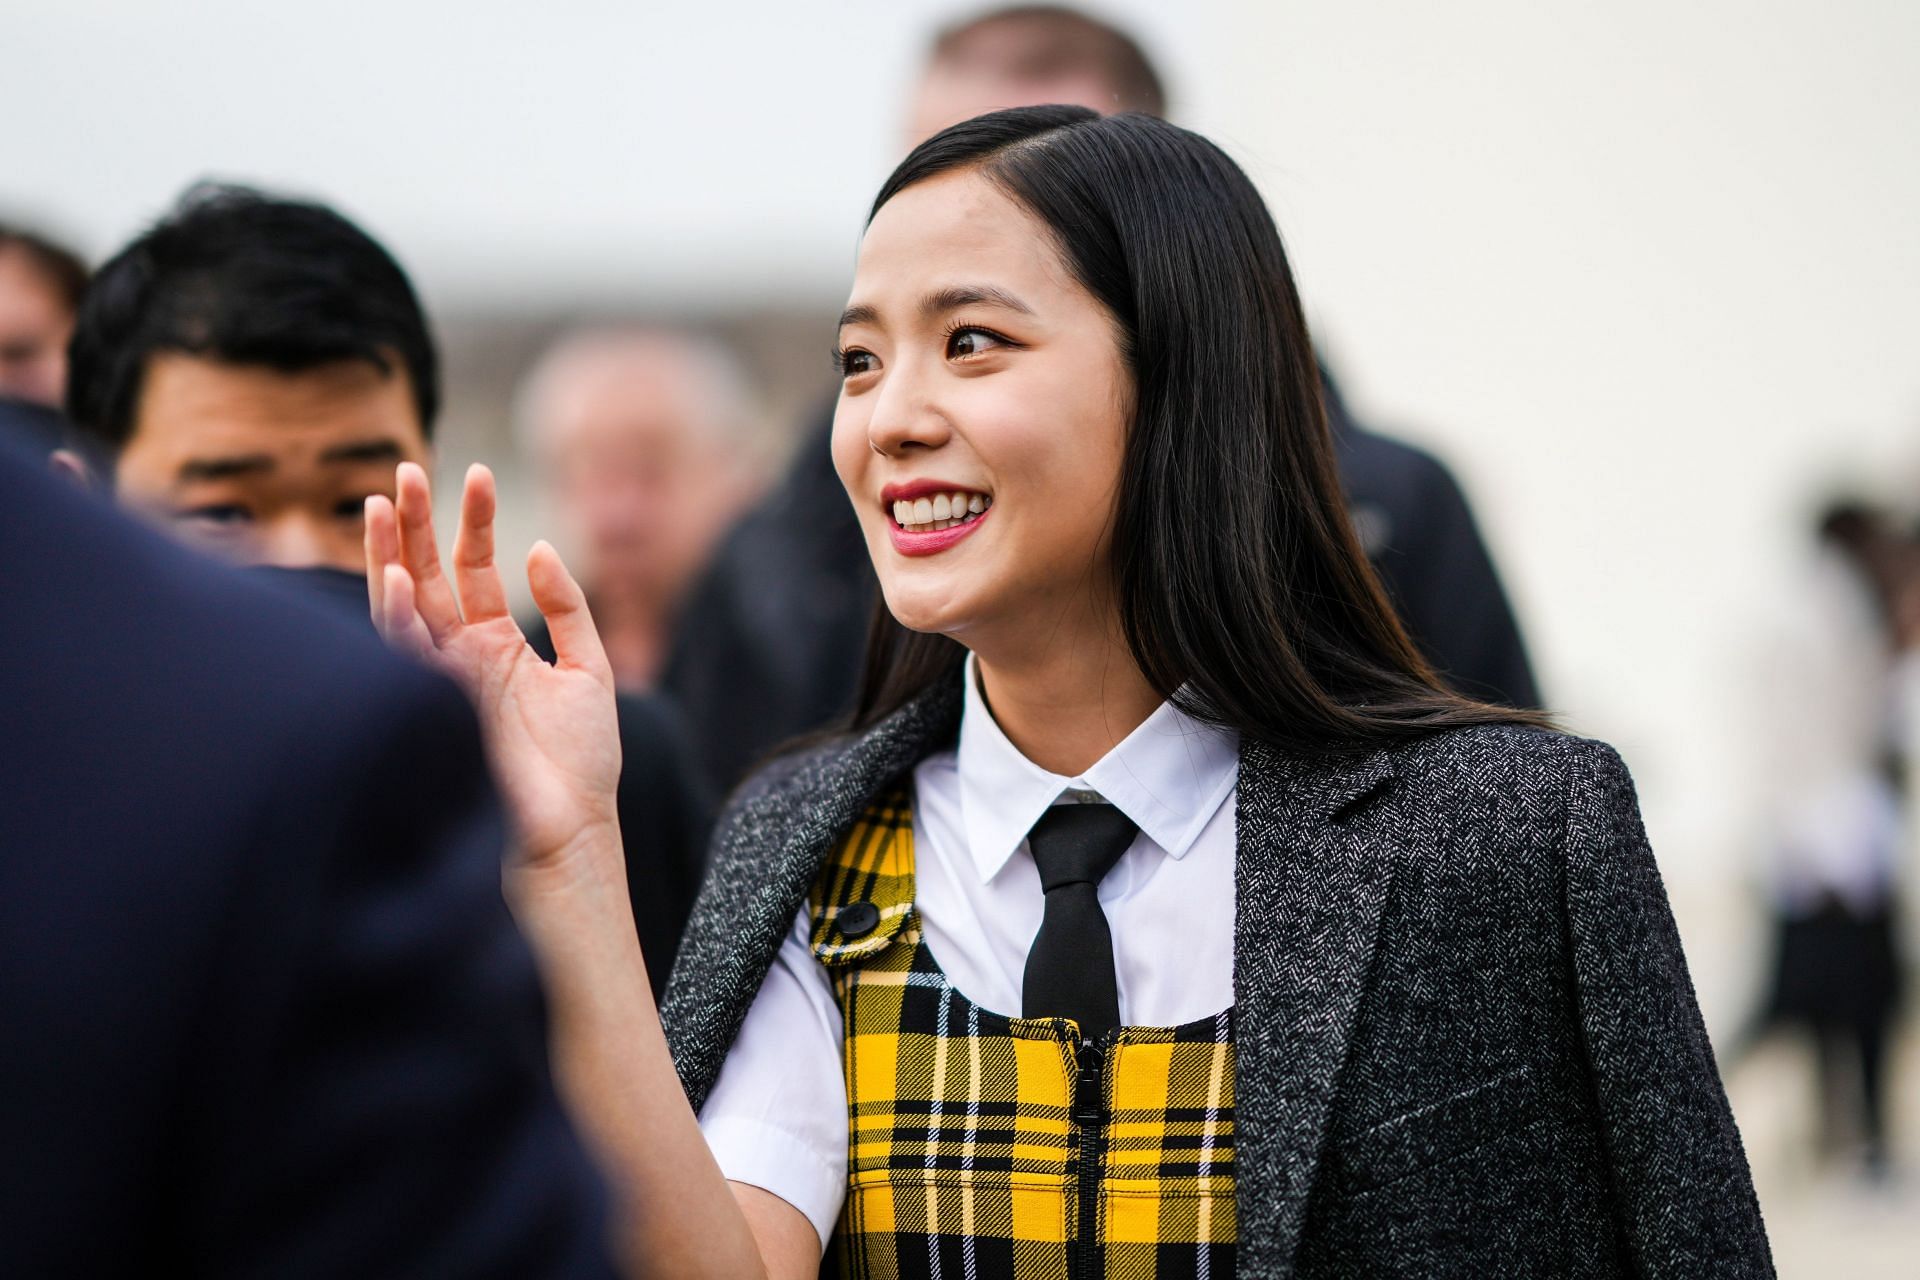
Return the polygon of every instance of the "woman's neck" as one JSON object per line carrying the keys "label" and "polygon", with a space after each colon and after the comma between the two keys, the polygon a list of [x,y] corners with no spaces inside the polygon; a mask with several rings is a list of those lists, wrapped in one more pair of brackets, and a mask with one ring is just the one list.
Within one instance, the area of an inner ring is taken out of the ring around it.
{"label": "woman's neck", "polygon": [[1164,700],[1140,672],[1124,642],[1115,637],[1098,646],[1050,645],[1038,655],[974,654],[982,692],[997,725],[1017,749],[1030,761],[1049,772],[1070,777],[1084,773],[1151,715]]}

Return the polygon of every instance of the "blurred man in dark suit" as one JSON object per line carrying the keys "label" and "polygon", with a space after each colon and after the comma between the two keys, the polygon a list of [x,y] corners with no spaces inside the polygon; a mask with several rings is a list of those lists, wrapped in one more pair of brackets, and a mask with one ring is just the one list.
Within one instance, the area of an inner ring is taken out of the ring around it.
{"label": "blurred man in dark suit", "polygon": [[[99,447],[101,479],[126,509],[231,562],[264,567],[337,603],[367,628],[362,509],[370,494],[393,495],[395,466],[402,460],[428,464],[440,392],[438,357],[422,308],[402,268],[382,246],[332,208],[231,187],[205,186],[188,191],[174,211],[101,266],[75,324],[67,405],[73,424]],[[664,707],[651,699],[622,697],[620,711],[625,764],[620,788],[635,917],[650,969],[664,983],[699,879],[709,805],[689,769],[679,731]],[[65,455],[71,470],[89,469],[75,455]]]}
{"label": "blurred man in dark suit", "polygon": [[605,1276],[599,1187],[551,1089],[535,970],[499,896],[500,831],[471,714],[459,694],[303,600],[271,591],[163,545],[0,445],[0,560],[8,587],[0,619],[0,708],[0,1153],[0,1275],[19,1277],[272,1276],[277,1278]]}
{"label": "blurred man in dark suit", "polygon": [[[876,590],[857,519],[843,495],[828,452],[832,413],[830,407],[808,429],[787,479],[733,529],[688,600],[662,687],[681,704],[711,786],[726,791],[762,756],[788,739],[836,723],[851,710]],[[1448,680],[1471,696],[1528,708],[1542,703],[1513,615],[1460,487],[1437,458],[1355,424],[1323,369],[1330,422],[1344,486],[1371,559],[1425,655]],[[906,142],[910,146],[952,124],[992,110],[1050,102],[1164,116],[1167,105],[1163,82],[1137,43],[1112,25],[1060,5],[1019,5],[964,20],[938,35],[908,104]]]}

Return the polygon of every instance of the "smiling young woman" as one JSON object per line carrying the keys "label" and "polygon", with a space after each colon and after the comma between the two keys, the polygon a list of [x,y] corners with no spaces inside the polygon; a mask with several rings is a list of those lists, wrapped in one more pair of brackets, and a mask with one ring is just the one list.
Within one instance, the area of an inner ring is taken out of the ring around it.
{"label": "smiling young woman", "polygon": [[492,557],[492,482],[470,474],[450,585],[438,569],[423,473],[403,467],[395,508],[369,505],[375,610],[390,636],[450,668],[475,691],[522,839],[507,889],[549,977],[560,1078],[615,1174],[634,1269],[676,1276],[813,1276],[825,1246],[847,1276],[1749,1276],[1771,1274],[1759,1212],[1625,770],[1612,750],[1451,694],[1417,657],[1361,555],[1340,503],[1309,342],[1278,233],[1245,175],[1205,139],[1153,119],[1055,107],[1000,112],[947,129],[909,155],[876,199],[837,342],[842,391],[832,448],[883,588],[860,708],[849,732],[772,762],[732,800],[660,1022],[650,1002],[621,885],[606,667],[577,587],[544,545],[528,562],[561,662],[532,660],[507,614]]}

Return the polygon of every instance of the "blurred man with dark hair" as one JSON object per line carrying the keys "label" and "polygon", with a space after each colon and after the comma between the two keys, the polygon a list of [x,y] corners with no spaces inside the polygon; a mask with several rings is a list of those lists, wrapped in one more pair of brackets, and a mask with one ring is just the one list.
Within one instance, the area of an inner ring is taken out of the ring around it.
{"label": "blurred man with dark hair", "polygon": [[[727,790],[762,756],[789,739],[837,722],[851,710],[876,589],[857,519],[848,502],[823,500],[842,491],[829,454],[831,407],[804,434],[797,458],[784,482],[732,531],[690,596],[663,687],[681,703],[712,785]],[[1419,450],[1359,426],[1323,368],[1326,407],[1347,496],[1367,553],[1425,655],[1446,679],[1470,696],[1522,707],[1539,706],[1540,698],[1518,628],[1463,493],[1443,463]],[[1134,39],[1109,24],[1060,5],[1001,8],[953,25],[937,35],[910,101],[905,142],[909,147],[947,126],[991,110],[1048,103],[1163,114],[1168,99],[1160,78]]]}
{"label": "blurred man with dark hair", "polygon": [[327,567],[352,574],[363,571],[362,507],[372,493],[392,495],[394,468],[400,461],[426,462],[439,395],[438,361],[422,309],[404,272],[386,250],[347,219],[327,207],[231,187],[201,186],[188,191],[174,211],[103,266],[81,309],[72,342],[67,414],[112,456],[112,486],[123,505],[234,561],[290,568]]}
{"label": "blurred man with dark hair", "polygon": [[78,255],[42,235],[0,222],[0,399],[15,399],[50,407],[61,404],[66,380],[67,345],[88,279],[88,269]]}
{"label": "blurred man with dark hair", "polygon": [[[72,342],[67,410],[77,429],[100,446],[100,468],[122,506],[237,564],[265,567],[344,608],[368,629],[363,508],[370,494],[392,496],[399,462],[431,463],[431,437],[440,399],[439,359],[417,296],[397,261],[363,230],[329,207],[236,187],[203,185],[187,191],[173,211],[102,266],[79,313]],[[679,731],[666,709],[650,699],[621,698],[623,761],[620,798],[635,913],[649,969],[664,984],[697,884],[709,818],[705,793],[689,772]],[[62,461],[71,471],[93,469],[71,452]]]}

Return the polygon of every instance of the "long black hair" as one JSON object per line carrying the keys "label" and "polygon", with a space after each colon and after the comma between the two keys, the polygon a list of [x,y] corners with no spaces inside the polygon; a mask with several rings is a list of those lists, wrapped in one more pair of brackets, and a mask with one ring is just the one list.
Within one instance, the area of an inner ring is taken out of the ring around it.
{"label": "long black hair", "polygon": [[[1152,687],[1194,716],[1282,746],[1357,746],[1453,726],[1495,722],[1543,723],[1537,714],[1476,703],[1447,690],[1403,630],[1351,527],[1338,483],[1314,355],[1287,258],[1270,213],[1246,175],[1211,141],[1154,117],[1047,105],[1002,111],[957,124],[919,145],[883,184],[868,219],[904,189],[948,172],[974,169],[1047,225],[1072,275],[1112,314],[1135,387],[1111,550],[1120,611],[1131,654]],[[867,727],[939,681],[955,679],[965,650],[947,637],[908,631],[880,603],[876,610],[853,727]]]}

